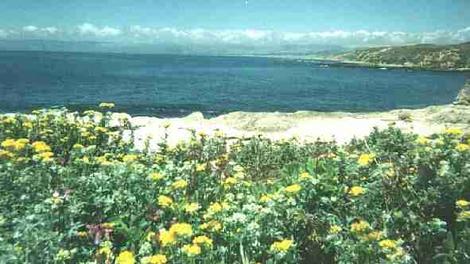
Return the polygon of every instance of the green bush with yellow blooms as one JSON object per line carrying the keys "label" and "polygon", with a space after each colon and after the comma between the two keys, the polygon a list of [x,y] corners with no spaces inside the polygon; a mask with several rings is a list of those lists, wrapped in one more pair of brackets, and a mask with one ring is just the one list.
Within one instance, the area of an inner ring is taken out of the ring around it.
{"label": "green bush with yellow blooms", "polygon": [[405,133],[392,126],[384,130],[375,130],[367,137],[342,145],[331,142],[299,142],[295,139],[275,141],[260,137],[238,139],[228,138],[221,133],[211,136],[194,132],[190,140],[171,147],[164,138],[155,151],[146,145],[142,150],[134,146],[134,127],[124,116],[111,113],[114,104],[102,103],[98,111],[73,112],[63,109],[33,111],[28,114],[0,115],[0,263],[115,263],[119,264],[212,263],[470,263],[470,150],[468,137],[459,129],[450,129],[428,137]]}

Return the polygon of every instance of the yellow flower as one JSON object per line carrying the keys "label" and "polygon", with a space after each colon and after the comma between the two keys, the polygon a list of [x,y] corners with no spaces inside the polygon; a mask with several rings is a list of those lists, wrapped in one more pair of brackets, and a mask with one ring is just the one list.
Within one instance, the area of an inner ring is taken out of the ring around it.
{"label": "yellow flower", "polygon": [[368,240],[377,240],[381,239],[383,235],[381,231],[373,231],[366,235],[368,236],[364,237]]}
{"label": "yellow flower", "polygon": [[259,200],[262,203],[266,203],[272,200],[272,196],[269,194],[265,194],[261,196]]}
{"label": "yellow flower", "polygon": [[186,204],[184,207],[185,212],[190,214],[194,213],[198,210],[199,210],[200,207],[198,203],[188,203],[190,204]]}
{"label": "yellow flower", "polygon": [[332,225],[331,227],[330,225],[329,233],[333,234],[337,234],[341,232],[342,230],[342,228],[340,226],[336,225]]}
{"label": "yellow flower", "polygon": [[149,256],[151,257],[146,257],[142,258],[142,264],[163,264],[167,263],[167,258],[166,256],[161,254],[156,254],[158,255]]}
{"label": "yellow flower", "polygon": [[84,238],[88,236],[88,232],[84,231],[80,231],[76,233],[77,236],[81,238]]}
{"label": "yellow flower", "polygon": [[10,159],[14,157],[14,154],[8,151],[4,150],[0,150],[0,158]]}
{"label": "yellow flower", "polygon": [[50,152],[43,152],[41,153],[36,155],[38,158],[45,162],[50,161],[51,161],[53,156],[54,156],[54,153]]}
{"label": "yellow flower", "polygon": [[163,207],[168,207],[172,205],[173,204],[173,200],[169,197],[164,195],[160,195],[158,198],[158,205],[162,206]]}
{"label": "yellow flower", "polygon": [[308,172],[304,172],[299,175],[299,179],[303,181],[304,180],[308,180],[312,179],[312,177]]}
{"label": "yellow flower", "polygon": [[163,247],[170,245],[172,245],[176,243],[176,238],[175,234],[169,231],[165,230],[161,230],[159,234],[159,239]]}
{"label": "yellow flower", "polygon": [[51,149],[45,142],[41,141],[37,141],[32,143],[32,146],[35,152],[39,153],[44,152],[50,152],[51,150]]}
{"label": "yellow flower", "polygon": [[115,225],[114,223],[108,222],[104,222],[106,223],[102,223],[101,226],[102,228],[109,229],[113,229]]}
{"label": "yellow flower", "polygon": [[17,142],[13,139],[8,139],[4,140],[1,144],[1,146],[4,148],[10,148],[10,149],[14,148],[14,147],[16,143]]}
{"label": "yellow flower", "polygon": [[238,182],[236,178],[232,177],[227,177],[229,178],[225,179],[224,184],[225,187],[229,187],[234,185],[238,183],[236,182]]}
{"label": "yellow flower", "polygon": [[99,104],[99,107],[105,109],[110,109],[115,107],[115,104],[113,103],[109,103],[103,102]]}
{"label": "yellow flower", "polygon": [[183,252],[187,255],[190,256],[195,256],[200,254],[201,253],[201,249],[198,245],[194,245],[194,244],[192,245],[187,245],[183,246],[182,251]]}
{"label": "yellow flower", "polygon": [[366,166],[370,165],[373,161],[375,157],[375,155],[373,154],[361,154],[357,161],[360,166]]}
{"label": "yellow flower", "polygon": [[138,156],[134,154],[130,154],[126,155],[122,158],[123,162],[127,163],[131,163],[136,161],[138,158]]}
{"label": "yellow flower", "polygon": [[98,251],[98,254],[101,255],[103,255],[108,256],[112,254],[112,251],[110,247],[106,246],[103,246],[105,247],[101,247]]}
{"label": "yellow flower", "polygon": [[456,201],[456,206],[461,207],[459,208],[463,208],[466,207],[470,205],[470,202],[467,201],[463,199],[459,199],[461,200]]}
{"label": "yellow flower", "polygon": [[283,240],[274,242],[271,246],[271,250],[277,252],[287,252],[293,245],[293,240],[285,239]]}
{"label": "yellow flower", "polygon": [[135,260],[134,255],[132,252],[128,251],[124,251],[119,254],[119,255],[116,259],[116,264],[135,264]]}
{"label": "yellow flower", "polygon": [[397,242],[394,240],[388,239],[384,239],[386,240],[382,240],[379,242],[379,246],[383,249],[386,249],[391,250],[396,248],[397,246]]}
{"label": "yellow flower", "polygon": [[358,186],[354,186],[349,190],[348,194],[355,197],[359,196],[365,193],[365,188]]}
{"label": "yellow flower", "polygon": [[190,224],[184,223],[175,223],[170,227],[169,232],[174,234],[177,236],[191,236],[193,232],[192,230],[192,226]]}
{"label": "yellow flower", "polygon": [[223,209],[222,205],[220,203],[216,202],[213,203],[212,202],[208,209],[208,213],[212,215],[213,214],[215,214],[222,211]]}
{"label": "yellow flower", "polygon": [[202,224],[198,227],[202,230],[214,231],[215,232],[220,231],[222,228],[222,224],[219,222],[215,220],[213,220],[206,223]]}
{"label": "yellow flower", "polygon": [[457,216],[457,220],[460,221],[470,220],[470,210],[468,210],[460,212]]}
{"label": "yellow flower", "polygon": [[156,237],[156,233],[152,231],[151,231],[147,234],[146,239],[148,241],[153,241]]}
{"label": "yellow flower", "polygon": [[81,144],[77,144],[79,143],[73,145],[73,149],[74,149],[78,150],[83,148],[85,147]]}
{"label": "yellow flower", "polygon": [[29,121],[27,121],[23,123],[23,127],[27,129],[31,129],[33,127],[33,123]]}
{"label": "yellow flower", "polygon": [[351,224],[351,231],[355,233],[361,233],[369,229],[370,227],[369,223],[363,220],[362,220],[355,222]]}
{"label": "yellow flower", "polygon": [[460,152],[464,152],[470,149],[470,146],[467,144],[459,143],[458,145],[457,143],[456,150]]}
{"label": "yellow flower", "polygon": [[445,130],[445,133],[449,135],[459,136],[463,134],[463,133],[462,129],[456,128],[449,128]]}
{"label": "yellow flower", "polygon": [[153,172],[155,173],[151,173],[149,176],[150,179],[154,181],[157,181],[163,179],[164,177],[161,173],[157,172]]}
{"label": "yellow flower", "polygon": [[183,189],[187,187],[188,186],[188,182],[186,180],[180,179],[182,180],[178,180],[172,183],[172,185],[171,185],[173,189]]}
{"label": "yellow flower", "polygon": [[99,127],[95,127],[94,130],[99,133],[104,133],[108,132],[108,129],[107,128],[98,126]]}
{"label": "yellow flower", "polygon": [[425,145],[428,144],[429,141],[427,137],[421,136],[419,136],[416,141],[417,143],[421,145]]}
{"label": "yellow flower", "polygon": [[193,239],[193,244],[202,245],[210,247],[212,247],[213,243],[213,240],[206,236],[202,235],[203,236],[198,236]]}
{"label": "yellow flower", "polygon": [[206,170],[207,164],[205,163],[201,163],[203,164],[197,164],[196,167],[196,172],[202,172]]}
{"label": "yellow flower", "polygon": [[294,194],[298,193],[301,189],[301,186],[298,184],[295,184],[288,186],[284,188],[284,191],[289,194]]}

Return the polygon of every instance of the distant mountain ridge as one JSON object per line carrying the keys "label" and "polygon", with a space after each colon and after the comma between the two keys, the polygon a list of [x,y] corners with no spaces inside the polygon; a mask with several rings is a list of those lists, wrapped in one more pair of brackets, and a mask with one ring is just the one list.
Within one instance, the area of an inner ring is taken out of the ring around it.
{"label": "distant mountain ridge", "polygon": [[438,70],[470,70],[470,42],[452,45],[445,45],[423,44],[402,46],[390,47],[381,47],[358,49],[351,51],[333,54],[329,53],[318,53],[317,56],[323,59],[329,59],[347,62],[352,62],[374,66],[408,67],[413,68],[418,68]]}
{"label": "distant mountain ridge", "polygon": [[131,43],[109,42],[85,41],[37,40],[39,39],[25,39],[23,40],[0,40],[0,51],[40,51],[63,52],[121,53],[140,54],[167,54],[202,55],[279,55],[305,55],[320,52],[339,52],[344,51],[344,48],[338,45],[289,44],[265,45],[232,44],[217,45],[209,44],[185,44],[173,42],[165,43]]}

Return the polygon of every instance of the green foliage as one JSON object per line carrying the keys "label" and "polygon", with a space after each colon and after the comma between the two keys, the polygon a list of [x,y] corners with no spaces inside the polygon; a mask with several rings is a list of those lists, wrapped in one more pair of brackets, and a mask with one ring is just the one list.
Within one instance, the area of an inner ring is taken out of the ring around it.
{"label": "green foliage", "polygon": [[428,138],[405,133],[393,127],[372,132],[367,138],[340,145],[330,142],[299,143],[295,140],[273,141],[260,137],[245,139],[228,139],[221,134],[211,137],[195,133],[190,141],[171,146],[162,141],[157,151],[137,151],[133,145],[133,130],[128,120],[114,116],[109,112],[72,113],[64,110],[34,112],[30,115],[0,116],[0,263],[132,263],[133,258],[142,263],[336,263],[465,263],[470,261],[470,203],[470,146],[459,129],[451,129]]}
{"label": "green foliage", "polygon": [[442,70],[449,70],[461,68],[466,69],[470,69],[470,43],[464,43],[456,45],[436,45],[426,44],[392,47],[381,47],[355,50],[355,51],[339,55],[339,57],[349,60],[358,61],[378,65],[397,65],[409,67]]}

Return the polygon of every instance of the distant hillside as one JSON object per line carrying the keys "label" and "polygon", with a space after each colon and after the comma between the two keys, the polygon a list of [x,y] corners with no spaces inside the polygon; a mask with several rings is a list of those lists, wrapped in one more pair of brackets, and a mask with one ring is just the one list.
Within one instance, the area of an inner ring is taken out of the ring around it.
{"label": "distant hillside", "polygon": [[392,47],[383,47],[362,49],[336,54],[319,54],[320,58],[331,59],[343,61],[362,63],[378,66],[385,66],[408,67],[441,70],[470,70],[470,42],[454,45],[441,45],[423,44],[406,46]]}

